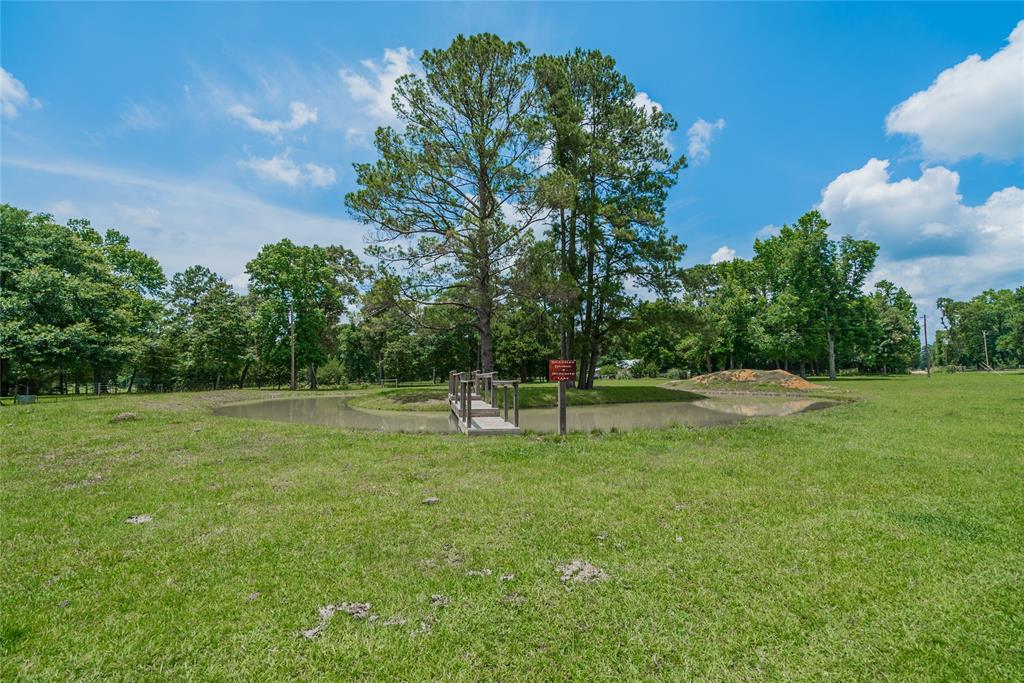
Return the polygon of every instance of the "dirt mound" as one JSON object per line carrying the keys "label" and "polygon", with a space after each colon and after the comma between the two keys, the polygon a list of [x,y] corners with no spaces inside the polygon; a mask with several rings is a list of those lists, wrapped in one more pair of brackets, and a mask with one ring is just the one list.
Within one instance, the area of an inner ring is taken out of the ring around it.
{"label": "dirt mound", "polygon": [[710,373],[693,378],[693,383],[705,386],[725,384],[744,384],[781,387],[785,389],[801,391],[810,391],[819,387],[798,376],[783,370],[760,370],[740,369]]}

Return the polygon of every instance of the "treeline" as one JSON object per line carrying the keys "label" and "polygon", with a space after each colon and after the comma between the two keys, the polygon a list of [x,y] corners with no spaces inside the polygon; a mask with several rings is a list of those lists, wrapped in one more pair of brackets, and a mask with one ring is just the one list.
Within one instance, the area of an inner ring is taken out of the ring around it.
{"label": "treeline", "polygon": [[936,332],[935,341],[930,350],[933,363],[953,367],[1018,367],[1024,364],[1024,284],[1016,289],[987,290],[967,301],[957,301],[947,298],[940,298],[937,302],[943,328]]}
{"label": "treeline", "polygon": [[[676,120],[636,89],[610,56],[581,49],[565,55],[532,55],[525,45],[484,34],[456,38],[448,48],[423,52],[421,73],[398,78],[391,101],[400,125],[375,131],[376,161],[355,165],[356,189],[344,198],[350,213],[368,226],[372,267],[341,246],[296,245],[286,239],[264,247],[247,265],[249,292],[238,293],[216,273],[197,265],[166,280],[160,266],[115,230],[101,234],[81,219],[60,227],[48,216],[3,206],[0,263],[2,390],[110,384],[155,389],[289,383],[292,353],[304,384],[443,378],[449,370],[475,368],[528,378],[543,375],[547,358],[577,359],[580,388],[591,388],[596,376],[624,371],[653,374],[745,367],[779,367],[802,373],[905,370],[920,363],[918,313],[908,293],[891,282],[866,283],[879,249],[872,241],[829,238],[827,221],[812,211],[768,239],[755,241],[753,258],[683,269],[685,247],[665,226],[665,200],[687,162],[668,141]],[[992,364],[1019,364],[1021,293],[987,292],[971,302],[939,302],[945,325],[931,354],[954,366],[984,362],[983,330],[989,337]]]}

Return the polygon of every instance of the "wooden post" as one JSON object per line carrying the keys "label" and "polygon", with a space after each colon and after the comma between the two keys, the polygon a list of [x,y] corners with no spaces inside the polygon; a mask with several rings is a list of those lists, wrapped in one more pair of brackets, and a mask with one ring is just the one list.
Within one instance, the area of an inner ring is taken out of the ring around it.
{"label": "wooden post", "polygon": [[566,381],[558,381],[558,405],[559,435],[566,435],[567,431],[566,406]]}
{"label": "wooden post", "polygon": [[296,365],[295,352],[296,339],[295,330],[295,318],[293,309],[289,306],[289,314],[288,312],[290,331],[290,359],[291,371],[290,390],[294,391],[297,390]]}
{"label": "wooden post", "polygon": [[930,348],[928,343],[927,322],[927,316],[923,315],[924,331],[924,344],[926,368],[927,377],[930,377]]}
{"label": "wooden post", "polygon": [[519,428],[519,383],[515,382],[513,385],[514,401],[514,425]]}
{"label": "wooden post", "polygon": [[504,416],[504,420],[508,423],[509,411],[509,407],[508,402],[509,396],[508,385],[506,384],[503,388],[503,396]]}

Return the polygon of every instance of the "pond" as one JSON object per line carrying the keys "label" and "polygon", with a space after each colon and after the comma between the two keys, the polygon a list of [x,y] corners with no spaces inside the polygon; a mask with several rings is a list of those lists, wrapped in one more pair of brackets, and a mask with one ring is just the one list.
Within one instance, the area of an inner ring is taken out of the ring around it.
{"label": "pond", "polygon": [[[657,428],[675,425],[705,426],[731,424],[750,417],[780,417],[833,406],[834,401],[793,397],[741,396],[731,395],[705,398],[696,401],[631,403],[569,407],[567,419],[569,431],[618,430],[622,431],[639,428]],[[458,431],[452,416],[447,412],[369,410],[349,406],[347,396],[327,397],[311,397],[274,399],[221,406],[213,411],[216,415],[312,424],[373,431],[446,433]],[[549,433],[557,431],[557,408],[536,408],[520,410],[520,425],[526,431]]]}

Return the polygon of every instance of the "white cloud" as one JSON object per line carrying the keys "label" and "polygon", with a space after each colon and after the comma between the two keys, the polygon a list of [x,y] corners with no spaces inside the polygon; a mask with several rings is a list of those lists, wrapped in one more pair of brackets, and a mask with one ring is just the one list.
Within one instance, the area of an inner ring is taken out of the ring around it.
{"label": "white cloud", "polygon": [[160,212],[152,207],[138,207],[114,202],[113,206],[117,214],[125,221],[133,225],[141,227],[152,227],[157,226],[160,222]]}
{"label": "white cloud", "polygon": [[300,184],[302,177],[301,169],[286,155],[276,156],[269,158],[262,158],[254,157],[237,162],[240,167],[252,170],[262,179],[269,181],[282,183],[294,187]]}
{"label": "white cloud", "polygon": [[[42,205],[31,193],[37,188],[52,187],[59,184],[75,192],[65,200],[74,203],[77,215],[90,218],[97,228],[116,227],[130,236],[134,246],[157,258],[168,273],[180,271],[199,262],[232,278],[232,284],[239,284],[246,262],[254,257],[262,245],[288,237],[300,244],[340,244],[362,254],[364,227],[355,221],[294,209],[271,203],[215,178],[169,178],[152,176],[136,171],[62,161],[49,161],[4,157],[5,199],[25,208]],[[124,207],[147,207],[138,216],[141,220],[133,220],[118,204]],[[160,217],[156,225],[147,225],[152,217]]]}
{"label": "white cloud", "polygon": [[228,112],[231,116],[243,122],[253,130],[270,135],[279,140],[283,132],[297,130],[309,124],[317,121],[318,113],[316,108],[311,107],[300,101],[294,101],[290,103],[290,120],[267,120],[256,117],[251,108],[240,104],[236,104],[229,107]]}
{"label": "white cloud", "polygon": [[762,239],[766,239],[771,237],[776,236],[780,233],[780,227],[773,224],[768,224],[759,229],[755,234],[755,236]]}
{"label": "white cloud", "polygon": [[156,114],[146,107],[138,104],[133,103],[121,114],[121,123],[122,127],[130,130],[150,130],[158,128],[162,125],[162,121]]}
{"label": "white cloud", "polygon": [[303,184],[308,184],[317,188],[328,187],[336,182],[336,173],[333,168],[312,163],[307,163],[301,166],[297,164],[289,158],[289,153],[285,152],[282,156],[276,155],[270,158],[251,157],[237,162],[239,167],[251,170],[262,179],[272,182],[282,183],[291,187],[297,187]]}
{"label": "white cloud", "polygon": [[384,122],[392,122],[396,119],[391,100],[397,80],[407,74],[421,72],[414,51],[406,47],[400,47],[396,49],[385,49],[383,60],[379,63],[371,59],[362,60],[361,64],[370,74],[369,78],[347,69],[341,69],[338,74],[346,86],[350,96],[356,101],[365,103],[366,113],[374,119]]}
{"label": "white cloud", "polygon": [[0,67],[0,109],[5,117],[13,118],[17,116],[20,109],[37,109],[42,106],[38,99],[31,97],[24,85],[7,70]]}
{"label": "white cloud", "polygon": [[237,292],[244,293],[248,292],[250,282],[248,274],[244,272],[242,272],[226,278],[226,282],[234,288]]}
{"label": "white cloud", "polygon": [[312,163],[308,163],[304,165],[309,183],[314,187],[320,188],[329,186],[334,184],[336,180],[336,173],[333,168]]}
{"label": "white cloud", "polygon": [[716,264],[733,260],[736,258],[737,254],[735,250],[727,246],[723,245],[712,254],[709,262],[712,264]]}
{"label": "white cloud", "polygon": [[646,92],[638,91],[633,99],[634,106],[643,109],[647,114],[651,114],[657,111],[665,111],[661,104],[653,100]]}
{"label": "white cloud", "polygon": [[710,156],[710,143],[714,138],[726,125],[725,118],[720,118],[714,122],[709,122],[699,117],[687,131],[688,141],[687,153],[689,162],[693,164],[699,164],[707,160]]}
{"label": "white cloud", "polygon": [[925,169],[918,180],[908,178],[891,183],[888,161],[872,158],[862,168],[841,174],[824,189],[819,208],[838,232],[849,232],[864,238],[888,241],[888,250],[900,255],[921,255],[927,253],[948,253],[963,250],[965,239],[970,237],[973,219],[970,210],[962,204],[959,192],[959,174],[942,166]]}
{"label": "white cloud", "polygon": [[1017,286],[1024,282],[1024,189],[1009,187],[991,194],[984,204],[972,206],[963,203],[959,190],[959,174],[944,167],[926,168],[918,179],[891,180],[887,160],[870,159],[861,169],[842,174],[824,189],[819,209],[832,224],[836,234],[850,233],[876,241],[881,248],[876,269],[868,283],[887,278],[906,288],[919,303],[931,307],[938,296],[970,297],[987,288]]}
{"label": "white cloud", "polygon": [[901,133],[916,136],[924,157],[934,160],[955,161],[978,154],[994,159],[1010,159],[1024,155],[1024,19],[1015,26],[1008,39],[1008,45],[986,60],[975,54],[941,73],[927,89],[916,93],[893,109],[885,120],[888,133]]}
{"label": "white cloud", "polygon": [[46,208],[46,212],[53,214],[58,220],[78,217],[80,213],[75,203],[69,200],[60,200],[50,203]]}

